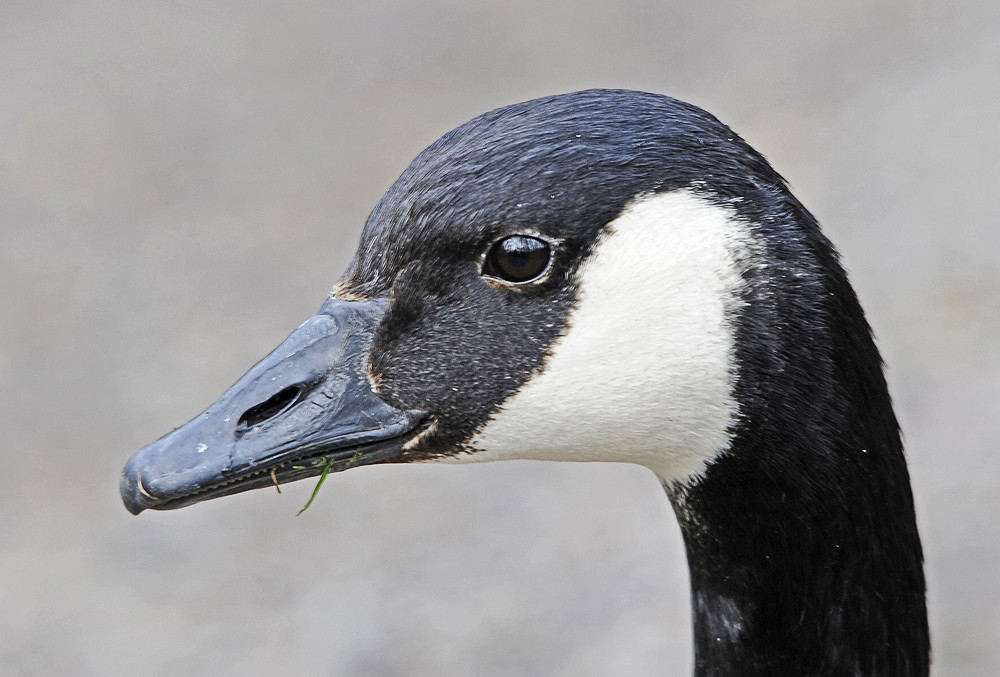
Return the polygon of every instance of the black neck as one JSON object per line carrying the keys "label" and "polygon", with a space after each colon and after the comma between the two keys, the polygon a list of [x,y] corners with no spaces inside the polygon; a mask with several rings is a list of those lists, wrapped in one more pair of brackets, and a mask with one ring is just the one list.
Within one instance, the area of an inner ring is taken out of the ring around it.
{"label": "black neck", "polygon": [[[740,449],[714,465],[700,485],[670,492],[683,532],[690,565],[695,646],[695,676],[704,677],[775,675],[912,677],[928,675],[928,643],[921,554],[904,467],[899,464],[895,482],[880,480],[880,472],[874,469],[866,478],[868,487],[842,487],[800,479],[790,481],[743,455],[767,455],[769,448]],[[857,453],[873,456],[887,453],[884,447]]]}
{"label": "black neck", "polygon": [[748,307],[737,327],[737,400],[742,408],[730,449],[713,462],[699,480],[687,486],[667,487],[685,538],[691,577],[697,677],[783,676],[924,677],[928,674],[929,648],[922,555],[903,450],[877,352],[860,307],[829,245],[813,234],[812,251],[821,261],[814,295],[806,288],[785,296],[769,279],[749,279]]}

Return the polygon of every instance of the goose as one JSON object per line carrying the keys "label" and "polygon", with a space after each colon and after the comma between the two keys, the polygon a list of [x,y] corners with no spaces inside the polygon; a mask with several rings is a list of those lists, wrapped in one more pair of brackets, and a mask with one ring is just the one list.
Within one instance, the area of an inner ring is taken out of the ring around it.
{"label": "goose", "polygon": [[538,99],[487,112],[446,134],[418,155],[374,207],[365,224],[358,250],[322,307],[199,416],[137,452],[123,469],[119,491],[129,512],[171,509],[244,491],[371,464],[516,459],[631,462],[655,472],[679,520],[689,563],[696,676],[915,676],[929,673],[929,644],[921,547],[900,435],[871,331],[836,252],[814,219],[763,157],[711,114],[668,96],[625,90],[590,90]]}

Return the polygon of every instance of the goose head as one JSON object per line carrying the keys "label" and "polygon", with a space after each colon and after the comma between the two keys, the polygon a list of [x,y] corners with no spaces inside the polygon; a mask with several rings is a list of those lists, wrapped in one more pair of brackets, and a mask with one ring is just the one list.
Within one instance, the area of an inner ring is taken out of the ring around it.
{"label": "goose head", "polygon": [[447,134],[418,155],[372,210],[350,265],[320,309],[202,414],[133,455],[121,476],[121,493],[128,510],[169,509],[258,487],[378,463],[520,459],[632,462],[651,468],[665,487],[683,529],[691,573],[698,674],[927,674],[927,637],[921,557],[905,463],[877,351],[860,307],[831,245],[770,164],[730,129],[697,107],[664,96],[628,91],[595,90],[535,100],[488,112]]}

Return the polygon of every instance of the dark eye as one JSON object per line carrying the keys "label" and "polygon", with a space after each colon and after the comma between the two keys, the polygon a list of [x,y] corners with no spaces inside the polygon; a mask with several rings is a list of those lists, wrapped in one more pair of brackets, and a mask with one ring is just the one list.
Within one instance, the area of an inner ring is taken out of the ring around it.
{"label": "dark eye", "polygon": [[546,269],[550,259],[550,248],[547,242],[531,236],[513,235],[497,241],[488,252],[485,259],[483,273],[507,281],[517,283],[529,281],[541,275]]}

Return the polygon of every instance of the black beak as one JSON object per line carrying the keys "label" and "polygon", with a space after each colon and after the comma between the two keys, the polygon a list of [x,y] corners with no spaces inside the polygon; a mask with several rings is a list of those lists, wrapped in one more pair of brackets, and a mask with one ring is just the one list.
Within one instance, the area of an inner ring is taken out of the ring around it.
{"label": "black beak", "polygon": [[119,484],[124,505],[135,515],[145,509],[171,509],[230,494],[391,459],[401,453],[405,444],[427,428],[424,412],[399,410],[386,404],[374,392],[366,371],[374,332],[387,304],[385,300],[354,302],[331,299],[270,354],[258,363],[202,414],[137,452],[126,464]]}

